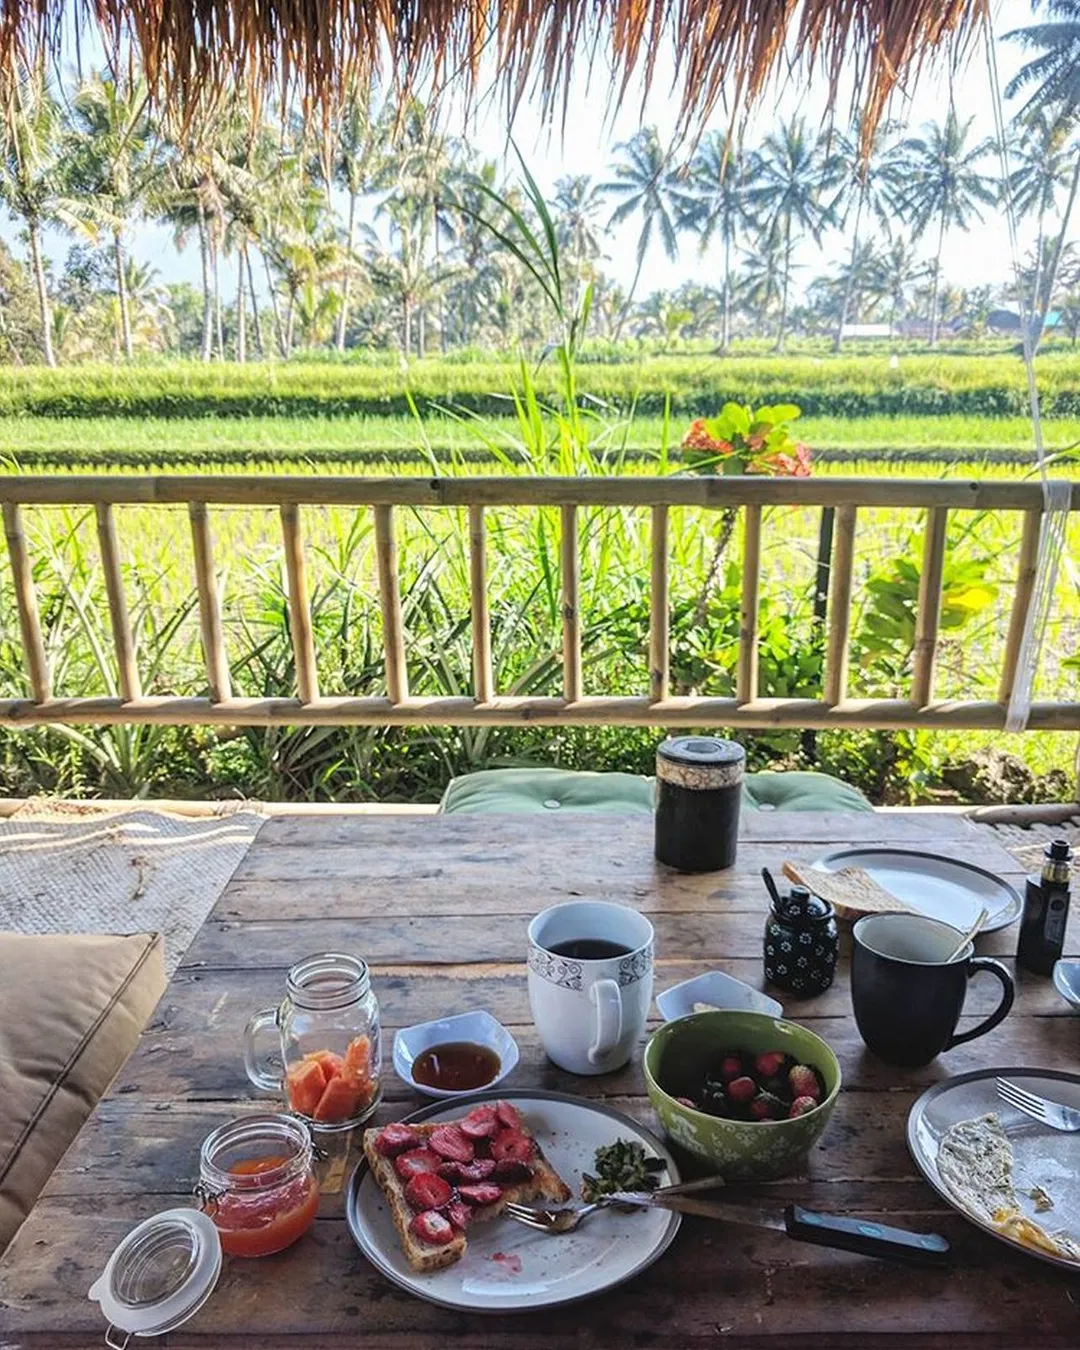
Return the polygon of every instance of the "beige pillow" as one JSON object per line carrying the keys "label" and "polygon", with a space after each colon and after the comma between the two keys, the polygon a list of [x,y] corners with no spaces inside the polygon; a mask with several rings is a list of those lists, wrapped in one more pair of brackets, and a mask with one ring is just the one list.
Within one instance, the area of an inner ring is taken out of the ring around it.
{"label": "beige pillow", "polygon": [[8,1244],[89,1113],[137,1043],[141,1030],[165,988],[164,949],[160,935],[23,935],[0,932],[0,988],[3,992],[3,1015],[0,1019],[0,1073],[4,1108],[0,1116],[0,1252]]}

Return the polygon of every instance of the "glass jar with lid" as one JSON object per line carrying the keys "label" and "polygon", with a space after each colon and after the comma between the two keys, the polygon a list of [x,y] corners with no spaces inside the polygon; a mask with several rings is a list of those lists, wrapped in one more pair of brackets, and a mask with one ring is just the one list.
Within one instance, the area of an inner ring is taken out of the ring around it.
{"label": "glass jar with lid", "polygon": [[[381,1050],[378,1003],[371,989],[368,967],[361,958],[341,953],[322,953],[298,961],[287,974],[285,998],[277,1008],[263,1010],[250,1020],[245,1032],[245,1066],[252,1084],[266,1091],[284,1092],[290,1109],[317,1130],[346,1130],[362,1123],[373,1113],[380,1097]],[[271,1029],[277,1032],[284,1074],[271,1074],[260,1063],[258,1041],[261,1033]]]}

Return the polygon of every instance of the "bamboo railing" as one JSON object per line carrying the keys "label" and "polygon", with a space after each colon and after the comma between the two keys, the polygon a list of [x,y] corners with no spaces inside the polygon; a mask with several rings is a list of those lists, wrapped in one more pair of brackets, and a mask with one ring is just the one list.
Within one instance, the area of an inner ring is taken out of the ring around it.
{"label": "bamboo railing", "polygon": [[[740,727],[1001,728],[1014,682],[1033,588],[1043,504],[1038,484],[859,478],[672,477],[512,478],[127,477],[0,477],[0,496],[30,697],[0,698],[0,722],[9,726],[47,723],[390,724],[620,724],[671,727]],[[563,695],[510,698],[494,686],[487,587],[486,509],[508,507],[558,507],[561,517]],[[669,661],[669,509],[680,506],[745,511],[740,637],[735,697],[671,696]],[[118,671],[119,697],[64,698],[52,689],[23,517],[24,507],[80,504],[94,509]],[[121,576],[117,515],[128,504],[188,508],[208,696],[144,696]],[[757,652],[763,507],[785,505],[836,509],[831,559],[825,671],[820,698],[759,698]],[[948,515],[957,509],[1023,512],[1015,587],[996,701],[934,699]],[[373,514],[376,564],[384,639],[387,695],[349,698],[319,689],[302,528],[302,507],[330,505],[368,509]],[[220,590],[214,565],[212,507],[277,507],[280,514],[298,689],[294,698],[239,698],[232,695]],[[394,520],[399,509],[468,508],[474,696],[411,697]],[[638,693],[591,696],[584,691],[580,597],[579,511],[592,506],[651,510],[649,686]],[[856,531],[860,509],[924,509],[926,518],[910,698],[849,699],[847,685]],[[1080,730],[1080,701],[1035,702],[1028,723],[1031,728]],[[1075,486],[1071,510],[1080,510],[1079,485]]]}

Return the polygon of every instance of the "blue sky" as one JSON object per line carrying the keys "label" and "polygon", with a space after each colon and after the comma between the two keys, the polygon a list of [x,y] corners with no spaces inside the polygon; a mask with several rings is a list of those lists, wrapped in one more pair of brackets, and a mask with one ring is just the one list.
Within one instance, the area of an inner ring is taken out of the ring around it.
{"label": "blue sky", "polygon": [[[518,111],[512,133],[541,185],[548,191],[560,176],[583,173],[605,181],[616,144],[629,138],[643,121],[655,123],[666,142],[672,137],[677,110],[675,101],[667,96],[673,66],[670,54],[661,65],[642,117],[640,90],[630,90],[621,111],[610,117],[606,75],[580,70],[570,96],[565,135],[542,124],[536,105],[524,104]],[[979,37],[965,66],[953,74],[941,69],[924,71],[915,88],[894,99],[891,116],[916,128],[932,118],[943,118],[951,99],[961,117],[974,117],[973,133],[980,138],[994,134],[993,112],[984,46]],[[971,285],[1007,281],[1010,269],[1006,223],[998,212],[966,234],[957,233],[946,240],[944,274],[954,284]],[[813,126],[824,121],[824,100],[821,81],[812,81],[798,89],[787,83],[766,95],[746,126],[746,142],[753,145],[776,121],[801,112]],[[131,240],[132,255],[158,269],[161,280],[198,282],[198,255],[194,246],[178,254],[167,229],[142,223]],[[464,132],[482,155],[501,159],[507,151],[507,128],[502,106],[496,98],[483,99],[466,124],[459,110],[446,110],[447,129]],[[648,256],[639,294],[687,281],[712,282],[710,259],[698,257],[692,239],[686,238],[678,261],[670,262],[656,243]],[[604,269],[624,286],[629,285],[635,266],[636,229],[631,221],[608,237]],[[833,232],[820,250],[810,243],[800,249],[803,282],[846,250],[844,241]],[[1028,0],[999,0],[993,15],[997,34],[1032,22]],[[1003,86],[1022,60],[1015,43],[997,41],[997,61]],[[46,253],[59,264],[71,243],[67,237],[51,231],[46,240]],[[15,225],[6,219],[0,226],[0,233],[18,253],[25,253]],[[223,263],[223,290],[231,294],[231,263]],[[1021,246],[1032,243],[1033,231],[1021,227]],[[709,125],[726,126],[726,114],[718,112]],[[1006,103],[1006,117],[1015,108]]]}

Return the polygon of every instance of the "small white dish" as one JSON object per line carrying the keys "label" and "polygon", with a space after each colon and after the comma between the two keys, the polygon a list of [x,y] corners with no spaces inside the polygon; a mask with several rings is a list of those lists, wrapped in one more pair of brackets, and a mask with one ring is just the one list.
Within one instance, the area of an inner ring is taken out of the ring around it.
{"label": "small white dish", "polygon": [[1055,987],[1064,999],[1075,1007],[1080,1008],[1080,961],[1074,960],[1060,960],[1055,963],[1053,974],[1053,980]]}
{"label": "small white dish", "polygon": [[658,994],[656,998],[657,1006],[665,1022],[693,1014],[695,1003],[709,1004],[714,1008],[758,1012],[775,1017],[783,1016],[782,1005],[776,1000],[724,972],[712,971],[682,982]]}
{"label": "small white dish", "polygon": [[[519,1061],[518,1046],[510,1034],[488,1011],[476,1010],[397,1030],[393,1045],[393,1065],[398,1076],[420,1093],[435,1098],[452,1098],[473,1095],[476,1091],[492,1089],[510,1074]],[[500,1059],[499,1073],[481,1089],[454,1090],[442,1089],[416,1082],[412,1073],[413,1062],[426,1050],[436,1045],[462,1042],[476,1044],[491,1049]]]}

